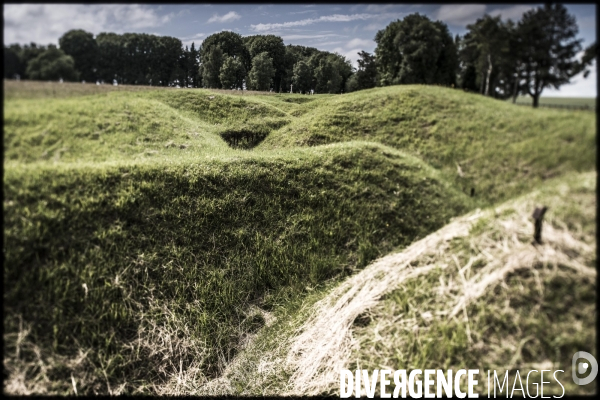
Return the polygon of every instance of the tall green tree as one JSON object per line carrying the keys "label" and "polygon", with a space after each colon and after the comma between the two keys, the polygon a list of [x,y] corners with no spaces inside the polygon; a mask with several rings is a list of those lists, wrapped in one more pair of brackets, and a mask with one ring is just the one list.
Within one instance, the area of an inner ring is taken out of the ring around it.
{"label": "tall green tree", "polygon": [[189,76],[188,80],[193,87],[201,87],[199,83],[200,83],[199,70],[199,52],[200,51],[196,50],[194,42],[192,42],[187,59],[188,64],[187,68]]}
{"label": "tall green tree", "polygon": [[271,87],[275,71],[272,60],[266,51],[255,56],[252,61],[252,68],[248,75],[248,83],[249,89],[254,90],[267,91]]}
{"label": "tall green tree", "polygon": [[319,93],[337,93],[340,91],[343,80],[342,76],[332,60],[328,58],[323,58],[319,61],[319,65],[315,69],[315,75],[316,83],[315,90]]}
{"label": "tall green tree", "polygon": [[225,55],[223,64],[220,70],[219,76],[221,84],[224,89],[234,89],[243,88],[243,81],[246,75],[244,65],[239,59]]}
{"label": "tall green tree", "polygon": [[[209,36],[203,41],[201,50],[200,51],[200,59],[204,61],[213,47],[218,46],[221,50],[223,55],[239,58],[248,71],[251,67],[251,58],[248,50],[244,43],[242,36],[234,32],[228,31],[221,31],[223,32],[216,33]],[[220,64],[217,70],[219,70],[221,66]]]}
{"label": "tall green tree", "polygon": [[16,75],[20,75],[20,60],[19,58],[20,48],[18,49],[12,46],[10,47],[4,46],[4,79],[15,79]]}
{"label": "tall green tree", "polygon": [[123,83],[123,73],[125,69],[125,62],[126,58],[125,53],[125,47],[123,43],[123,37],[115,33],[108,33],[104,32],[97,35],[96,40],[98,47],[99,56],[98,65],[98,72],[101,79],[111,83],[115,78],[119,83]]}
{"label": "tall green tree", "polygon": [[26,71],[29,78],[35,80],[57,80],[62,79],[68,81],[78,81],[79,75],[75,68],[73,58],[67,55],[61,50],[51,45],[48,49],[33,59],[29,61]]}
{"label": "tall green tree", "polygon": [[480,78],[478,79],[481,94],[488,96],[494,94],[495,80],[499,72],[498,65],[506,54],[510,38],[509,33],[501,21],[500,16],[492,17],[484,14],[484,18],[480,18],[473,24],[467,25],[468,33],[464,36],[465,47],[470,49],[471,54],[477,54],[472,61]]}
{"label": "tall green tree", "polygon": [[98,47],[93,34],[80,29],[76,29],[67,32],[59,38],[60,49],[73,58],[76,70],[80,72],[80,78],[89,81],[95,81],[97,68],[98,54]]}
{"label": "tall green tree", "polygon": [[207,88],[221,88],[220,78],[219,77],[221,68],[223,61],[223,52],[219,45],[210,47],[204,54],[202,65],[202,78],[203,86]]}
{"label": "tall green tree", "polygon": [[33,42],[32,42],[29,44],[25,44],[22,48],[19,44],[15,44],[8,46],[19,56],[19,66],[18,73],[22,79],[30,79],[26,71],[29,61],[35,58],[47,50],[47,46],[39,45]]}
{"label": "tall green tree", "polygon": [[548,4],[526,12],[519,24],[523,42],[523,59],[526,81],[523,90],[533,98],[533,107],[538,107],[540,95],[546,87],[558,88],[564,84],[569,83],[571,78],[581,71],[581,64],[576,60],[576,55],[581,49],[581,39],[576,39],[578,32],[578,27],[574,16],[570,15],[565,7],[560,4]]}
{"label": "tall green tree", "polygon": [[453,40],[445,25],[440,22],[435,23],[425,16],[417,13],[406,16],[403,20],[398,20],[391,23],[384,29],[377,32],[375,39],[377,46],[375,50],[380,78],[380,84],[384,85],[397,84],[413,84],[418,83],[452,85],[455,80],[455,74],[458,69],[458,59],[452,56],[453,51]]}
{"label": "tall green tree", "polygon": [[286,72],[286,62],[285,64],[286,49],[282,38],[274,35],[256,35],[252,36],[244,37],[244,42],[252,59],[260,53],[267,52],[269,57],[273,60],[273,65],[275,69],[275,74],[273,78],[273,87],[279,92],[282,88],[282,81]]}
{"label": "tall green tree", "polygon": [[293,88],[298,92],[305,93],[311,90],[313,75],[310,65],[304,60],[300,60],[295,64],[293,71]]}
{"label": "tall green tree", "polygon": [[356,72],[356,88],[353,90],[359,90],[371,88],[375,87],[377,84],[377,68],[376,59],[374,55],[364,51],[358,53],[359,57],[358,62],[358,68]]}

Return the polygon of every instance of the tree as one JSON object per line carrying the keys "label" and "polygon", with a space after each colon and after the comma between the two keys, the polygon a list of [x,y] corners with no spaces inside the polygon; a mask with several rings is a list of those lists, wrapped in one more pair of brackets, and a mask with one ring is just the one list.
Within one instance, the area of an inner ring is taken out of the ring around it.
{"label": "tree", "polygon": [[292,81],[295,89],[303,94],[311,89],[313,75],[310,67],[308,63],[302,60],[294,65],[293,73],[293,77]]}
{"label": "tree", "polygon": [[218,44],[217,46],[213,46],[207,50],[204,54],[202,66],[202,78],[203,86],[209,88],[220,88],[221,86],[219,76],[223,58],[223,52]]}
{"label": "tree", "polygon": [[339,72],[335,67],[331,59],[324,58],[319,61],[319,66],[315,70],[316,85],[315,90],[320,93],[337,93],[340,91],[343,80]]}
{"label": "tree", "polygon": [[355,83],[352,83],[350,87],[354,90],[359,90],[371,88],[375,87],[377,84],[377,66],[375,56],[365,51],[358,52],[359,57],[358,62],[358,69],[356,72],[354,79]]}
{"label": "tree", "polygon": [[20,65],[19,53],[17,49],[12,46],[10,47],[4,46],[4,78],[9,79],[13,79],[17,75],[19,75]]}
{"label": "tree", "polygon": [[248,75],[249,88],[253,90],[260,90],[264,91],[269,90],[275,73],[275,69],[273,66],[273,62],[266,51],[254,57],[252,61],[252,68]]}
{"label": "tree", "polygon": [[375,39],[377,46],[375,50],[381,85],[400,84],[414,84],[419,83],[452,85],[455,80],[455,73],[458,68],[458,59],[452,55],[454,51],[453,40],[445,24],[441,22],[433,22],[423,15],[417,13],[406,16],[403,20],[398,20],[389,24],[385,29],[377,32]]}
{"label": "tree", "polygon": [[598,54],[598,49],[597,42],[593,42],[592,44],[585,49],[583,57],[578,69],[583,73],[584,78],[587,78],[590,72],[589,67],[596,61]]}
{"label": "tree", "polygon": [[260,53],[267,52],[269,57],[273,60],[273,65],[275,69],[275,74],[273,78],[273,87],[279,91],[282,87],[282,80],[286,72],[285,58],[286,52],[286,48],[281,37],[273,35],[256,35],[252,36],[244,37],[244,42],[252,59]]}
{"label": "tree", "polygon": [[345,87],[345,91],[348,93],[353,92],[359,90],[359,85],[358,81],[357,74],[353,74],[347,81]]}
{"label": "tree", "polygon": [[189,80],[193,87],[200,87],[199,80],[200,82],[199,71],[199,51],[196,50],[194,42],[192,42],[187,60],[188,64],[187,68],[189,76]]}
{"label": "tree", "polygon": [[495,81],[492,77],[498,75],[497,67],[494,71],[494,66],[498,64],[503,56],[504,49],[508,47],[509,39],[508,32],[503,25],[499,16],[495,17],[484,15],[484,17],[479,19],[473,24],[467,25],[468,32],[465,36],[465,47],[470,48],[472,54],[477,54],[472,61],[479,76],[480,93],[487,96],[490,95],[490,88],[494,87]]}
{"label": "tree", "polygon": [[569,83],[571,78],[581,71],[581,65],[574,56],[581,50],[581,39],[575,39],[578,29],[575,18],[568,13],[566,8],[560,4],[547,4],[543,7],[539,7],[524,14],[519,26],[523,42],[523,61],[525,73],[524,91],[533,97],[533,107],[538,107],[540,96],[545,87],[558,88],[564,84]]}
{"label": "tree", "polygon": [[[200,51],[200,59],[205,60],[212,47],[219,46],[223,55],[239,58],[247,71],[251,68],[251,59],[249,52],[244,43],[242,36],[234,32],[228,31],[221,31],[223,32],[216,33],[209,36],[203,41],[201,50]],[[217,71],[219,71],[222,65],[218,65]]]}
{"label": "tree", "polygon": [[126,58],[125,53],[125,47],[123,44],[123,37],[115,33],[106,33],[104,32],[97,35],[96,40],[98,47],[99,58],[98,63],[98,74],[100,78],[108,82],[112,82],[113,79],[117,79],[118,83],[123,83],[123,73],[125,69],[125,62]]}
{"label": "tree", "polygon": [[233,89],[242,88],[244,77],[245,79],[245,69],[241,61],[233,57],[225,56],[225,60],[220,70],[220,74],[219,76],[221,84],[224,89]]}
{"label": "tree", "polygon": [[38,45],[32,42],[29,45],[25,44],[22,48],[20,45],[16,44],[9,46],[19,57],[19,68],[17,73],[24,79],[29,79],[26,71],[29,61],[35,58],[42,53],[48,49],[44,46]]}
{"label": "tree", "polygon": [[63,79],[69,81],[78,81],[79,75],[74,66],[74,61],[72,57],[67,55],[61,50],[52,45],[48,49],[33,59],[29,61],[26,71],[30,79],[37,80],[56,80]]}
{"label": "tree", "polygon": [[456,85],[456,81],[459,62],[456,44],[449,31],[447,25],[439,21],[434,22],[441,34],[441,41],[442,47],[436,63],[436,73],[433,79],[435,83],[451,86]]}
{"label": "tree", "polygon": [[79,71],[81,78],[88,81],[94,81],[96,78],[96,74],[98,54],[98,47],[92,33],[87,32],[80,29],[67,31],[59,40],[60,49],[66,54],[71,56],[74,61],[76,70]]}

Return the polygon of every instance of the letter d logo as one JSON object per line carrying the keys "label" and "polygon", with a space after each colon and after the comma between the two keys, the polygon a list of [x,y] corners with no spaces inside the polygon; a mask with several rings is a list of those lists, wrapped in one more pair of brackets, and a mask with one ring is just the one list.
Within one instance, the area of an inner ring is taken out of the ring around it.
{"label": "letter d logo", "polygon": [[[598,371],[598,365],[596,360],[591,354],[584,351],[579,351],[573,355],[572,362],[572,377],[575,384],[580,385],[586,385],[590,383],[594,380],[597,375]],[[586,372],[591,365],[591,371],[588,377],[584,378],[580,378],[576,375],[581,374]],[[582,362],[577,365],[577,359],[583,358],[588,362]]]}

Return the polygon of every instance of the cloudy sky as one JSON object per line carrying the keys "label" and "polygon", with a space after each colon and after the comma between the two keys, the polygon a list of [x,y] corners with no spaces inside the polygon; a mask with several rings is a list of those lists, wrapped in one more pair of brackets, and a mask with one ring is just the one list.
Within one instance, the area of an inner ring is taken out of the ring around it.
{"label": "cloudy sky", "polygon": [[[356,53],[362,50],[373,52],[375,48],[374,36],[378,30],[385,28],[390,22],[416,12],[427,15],[431,19],[445,22],[453,34],[465,34],[466,25],[487,13],[494,16],[499,14],[504,19],[518,20],[524,12],[540,4],[509,5],[493,4],[442,5],[378,4],[217,4],[178,4],[174,5],[114,4],[80,4],[4,4],[4,44],[35,42],[41,44],[58,43],[58,38],[69,29],[82,29],[97,34],[101,32],[139,32],[178,37],[185,46],[195,42],[197,46],[210,34],[224,30],[231,30],[244,36],[256,34],[274,34],[282,37],[285,43],[303,45],[340,53],[355,62],[358,57]],[[570,13],[576,17],[584,47],[596,40],[596,6],[592,4],[566,5]],[[576,77],[572,84],[563,86],[560,91],[545,89],[544,96],[559,96],[596,97],[596,73],[595,68],[588,78]]]}

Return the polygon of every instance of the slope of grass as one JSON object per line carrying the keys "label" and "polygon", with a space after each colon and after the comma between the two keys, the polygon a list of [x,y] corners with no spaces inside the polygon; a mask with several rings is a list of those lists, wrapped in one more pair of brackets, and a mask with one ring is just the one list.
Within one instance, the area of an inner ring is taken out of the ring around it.
{"label": "slope of grass", "polygon": [[[302,300],[277,309],[270,325],[260,330],[222,377],[208,385],[189,383],[198,394],[273,395],[290,392],[296,395],[309,395],[314,388],[322,394],[339,395],[339,369],[407,369],[479,369],[481,374],[475,393],[487,394],[487,370],[497,371],[502,381],[505,371],[510,371],[508,390],[509,394],[515,378],[515,371],[519,369],[524,385],[527,372],[534,370],[527,389],[535,396],[536,386],[539,395],[540,370],[563,370],[556,374],[568,395],[594,393],[594,383],[579,387],[571,381],[571,356],[581,350],[596,354],[595,338],[596,260],[595,248],[596,172],[589,172],[551,179],[546,186],[527,195],[459,218],[444,228],[442,243],[432,239],[429,246],[412,253],[416,259],[402,259],[403,251],[379,260],[346,281],[316,291]],[[334,358],[316,366],[307,366],[318,371],[304,391],[298,389],[294,380],[297,365],[289,363],[291,351],[322,312],[326,315],[321,322],[338,328],[341,320],[349,315],[356,316],[348,332],[333,330],[327,334],[347,336],[347,340],[334,344],[316,335],[309,336],[316,348],[333,354]],[[545,245],[535,247],[530,244],[533,230],[531,209],[542,204],[549,206],[542,236]],[[545,395],[561,396],[562,388],[550,377],[544,387]],[[356,304],[354,296],[368,301],[376,288],[385,293],[375,301]],[[452,226],[471,221],[464,233]],[[403,276],[402,282],[387,279],[388,275]],[[389,287],[380,287],[380,281],[391,283]],[[359,286],[349,288],[348,281]],[[506,385],[501,395],[507,396]],[[172,384],[171,393],[177,392]]]}
{"label": "slope of grass", "polygon": [[595,115],[584,112],[522,108],[500,101],[451,89],[423,86],[394,86],[357,92],[311,102],[312,110],[269,136],[259,147],[267,149],[320,144],[350,140],[376,141],[417,155],[435,168],[442,170],[446,179],[468,193],[473,187],[477,196],[488,202],[500,201],[525,192],[530,188],[550,177],[562,174],[570,170],[583,171],[593,168],[595,164]]}
{"label": "slope of grass", "polygon": [[[332,277],[349,273],[398,245],[403,245],[445,223],[450,217],[470,207],[467,197],[444,184],[433,170],[414,158],[378,145],[356,143],[296,151],[274,158],[129,166],[31,166],[8,168],[5,175],[5,333],[19,335],[19,316],[31,325],[30,338],[46,357],[54,353],[75,359],[81,349],[87,367],[77,371],[59,364],[44,376],[57,386],[47,389],[65,394],[71,390],[70,373],[83,384],[79,393],[105,392],[109,386],[128,392],[167,380],[173,368],[198,369],[198,379],[214,376],[232,358],[240,335],[261,325],[260,317],[246,314],[251,303],[266,310]],[[21,356],[35,362],[34,353],[21,350]],[[156,344],[167,337],[176,349]],[[25,372],[30,379],[39,378],[35,369]],[[14,347],[4,353],[14,355]]]}
{"label": "slope of grass", "polygon": [[[446,253],[424,258],[418,265],[436,265],[436,269],[421,279],[416,279],[388,294],[377,307],[364,316],[366,321],[355,327],[356,344],[349,368],[369,368],[442,369],[479,368],[482,373],[478,390],[483,396],[487,391],[487,370],[496,370],[501,377],[509,370],[509,394],[518,369],[522,377],[534,369],[532,380],[539,383],[540,369],[563,370],[556,374],[568,395],[595,393],[595,383],[582,386],[574,385],[571,376],[571,359],[578,350],[596,354],[596,251],[595,247],[596,173],[584,173],[552,181],[543,189],[516,201],[504,205],[472,228],[469,236],[455,239]],[[548,248],[535,249],[530,243],[533,225],[529,220],[525,231],[517,230],[517,237],[511,237],[524,214],[528,218],[533,207],[543,204],[549,206],[544,229]],[[515,262],[519,263],[495,280],[480,294],[476,288],[477,275],[491,276]],[[449,318],[456,299],[469,294],[473,297],[453,318]],[[544,393],[560,397],[563,390],[551,376],[550,383],[545,385]],[[523,250],[545,254],[540,261],[528,265]],[[528,389],[534,396],[536,388],[530,381]]]}
{"label": "slope of grass", "polygon": [[[4,145],[5,363],[10,378],[4,389],[12,393],[83,393],[159,393],[157,387],[185,375],[199,384],[220,374],[235,354],[243,338],[264,324],[264,312],[298,303],[311,291],[329,285],[395,248],[409,244],[467,210],[525,192],[549,176],[593,168],[595,162],[594,119],[587,114],[530,112],[489,100],[446,89],[421,87],[390,87],[346,95],[242,95],[203,90],[147,89],[136,91],[108,90],[94,95],[93,88],[54,84],[52,98],[45,83],[28,86],[21,96],[17,84],[5,97]],[[470,187],[476,187],[476,196],[468,197]]]}

